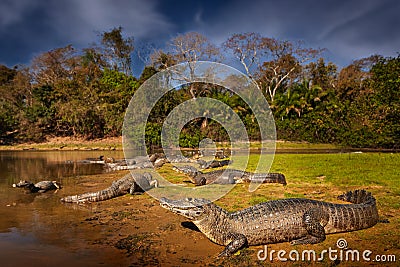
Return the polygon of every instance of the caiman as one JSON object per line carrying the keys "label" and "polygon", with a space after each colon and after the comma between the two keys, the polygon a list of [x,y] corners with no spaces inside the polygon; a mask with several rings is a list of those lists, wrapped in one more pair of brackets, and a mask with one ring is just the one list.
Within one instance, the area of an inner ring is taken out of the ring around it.
{"label": "caiman", "polygon": [[286,185],[286,180],[284,175],[280,173],[254,173],[233,169],[222,169],[204,173],[192,166],[186,165],[181,167],[177,166],[172,167],[174,170],[188,175],[191,182],[198,186],[204,185],[212,183],[221,184],[230,184],[247,182],[264,183],[278,183]]}
{"label": "caiman", "polygon": [[133,174],[129,173],[122,178],[118,180],[113,182],[111,186],[105,189],[95,192],[91,192],[78,195],[68,196],[61,199],[62,202],[76,203],[95,202],[106,200],[123,195],[128,193],[132,194],[136,192],[142,192],[158,186],[158,181],[152,178],[152,175],[149,173],[137,173]]}
{"label": "caiman", "polygon": [[36,192],[42,193],[51,190],[56,190],[61,188],[59,184],[55,181],[41,181],[35,184],[29,181],[24,180],[20,180],[20,182],[16,184],[13,184],[13,187],[23,188],[27,189],[32,193],[38,193]]}
{"label": "caiman", "polygon": [[203,169],[217,168],[229,165],[233,161],[229,160],[218,160],[206,161],[199,159],[195,162],[198,163],[200,168]]}
{"label": "caiman", "polygon": [[194,199],[172,200],[164,198],[159,199],[161,206],[192,220],[199,230],[215,243],[226,246],[219,256],[228,256],[248,245],[258,245],[285,242],[291,241],[292,244],[312,244],[319,243],[325,240],[327,234],[353,231],[373,227],[378,221],[378,213],[375,199],[370,192],[363,190],[348,191],[337,198],[353,204],[337,204],[308,199],[297,198],[268,201],[236,212],[229,212],[205,199]]}

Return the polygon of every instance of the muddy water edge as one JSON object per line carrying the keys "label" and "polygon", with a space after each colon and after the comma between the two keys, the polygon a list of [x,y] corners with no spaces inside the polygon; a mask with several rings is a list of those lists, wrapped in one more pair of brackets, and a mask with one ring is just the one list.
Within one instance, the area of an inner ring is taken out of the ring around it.
{"label": "muddy water edge", "polygon": [[[1,266],[103,266],[172,265],[187,266],[205,263],[204,259],[217,254],[221,247],[212,243],[201,235],[185,219],[175,216],[159,206],[158,202],[146,194],[122,197],[88,205],[70,205],[59,203],[63,196],[99,190],[109,186],[112,181],[121,178],[127,171],[113,172],[105,172],[101,165],[91,164],[76,164],[82,159],[98,157],[103,154],[110,157],[122,158],[124,154],[120,151],[105,152],[97,151],[84,152],[80,151],[0,151],[0,252]],[[61,191],[31,194],[20,188],[13,188],[12,184],[17,182],[21,179],[37,182],[43,180],[55,180],[63,185]],[[200,252],[192,248],[194,243],[202,248]]]}
{"label": "muddy water edge", "polygon": [[[94,246],[96,240],[101,239],[102,229],[95,229],[84,224],[85,218],[92,216],[93,212],[93,207],[77,209],[60,204],[60,197],[64,194],[74,194],[81,177],[85,177],[89,180],[96,176],[105,172],[102,166],[94,164],[77,164],[78,161],[86,158],[99,156],[99,152],[60,152],[56,151],[48,152],[41,151],[33,152],[20,151],[16,152],[8,151],[0,151],[0,250],[1,266],[69,266],[73,265],[86,266],[108,265],[123,266],[126,262],[121,251],[109,246],[100,248]],[[13,188],[12,184],[17,182],[21,179],[36,182],[43,180],[55,180],[63,185],[62,189],[57,192],[51,192],[32,194],[23,189]],[[117,152],[113,153],[117,156]]]}

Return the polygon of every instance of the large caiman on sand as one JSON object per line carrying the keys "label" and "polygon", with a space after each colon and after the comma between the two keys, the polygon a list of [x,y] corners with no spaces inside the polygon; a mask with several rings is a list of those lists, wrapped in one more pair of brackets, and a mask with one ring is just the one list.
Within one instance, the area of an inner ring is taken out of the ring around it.
{"label": "large caiman on sand", "polygon": [[374,226],[378,221],[378,213],[375,199],[370,192],[363,190],[354,190],[341,195],[337,198],[353,204],[338,204],[308,199],[297,198],[274,200],[266,202],[235,212],[229,212],[205,199],[192,199],[172,200],[164,198],[160,199],[161,206],[192,220],[199,230],[215,243],[226,246],[219,256],[228,256],[248,245],[258,245],[292,241],[291,244],[314,244],[324,241],[327,234],[354,231]]}

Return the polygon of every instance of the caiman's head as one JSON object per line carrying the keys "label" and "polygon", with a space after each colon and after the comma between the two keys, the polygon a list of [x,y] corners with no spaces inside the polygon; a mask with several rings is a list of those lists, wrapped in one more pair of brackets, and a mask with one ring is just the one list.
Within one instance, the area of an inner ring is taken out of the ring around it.
{"label": "caiman's head", "polygon": [[25,180],[20,180],[19,183],[15,184],[13,184],[13,187],[17,187],[19,188],[23,187],[24,188],[28,188],[34,185],[33,184],[33,183],[30,182]]}
{"label": "caiman's head", "polygon": [[191,220],[199,220],[206,216],[207,216],[205,207],[212,202],[208,200],[200,198],[189,198],[177,200],[173,200],[165,198],[160,198],[160,205],[165,208],[170,210],[175,213],[183,216]]}

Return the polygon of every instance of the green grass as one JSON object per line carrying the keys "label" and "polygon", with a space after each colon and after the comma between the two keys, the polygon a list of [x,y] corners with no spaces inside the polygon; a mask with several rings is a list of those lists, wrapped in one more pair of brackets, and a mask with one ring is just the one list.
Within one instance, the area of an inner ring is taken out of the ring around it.
{"label": "green grass", "polygon": [[[300,150],[309,149],[340,149],[341,147],[337,145],[331,144],[325,144],[313,143],[303,142],[281,141],[276,141],[275,143],[276,149],[296,149]],[[250,144],[250,148],[252,149],[261,148],[261,143],[259,142],[251,142]],[[231,144],[227,143],[220,142],[216,144],[218,148],[229,148]]]}
{"label": "green grass", "polygon": [[275,159],[272,166],[271,171],[284,172],[288,179],[289,183],[301,184],[305,182],[312,184],[324,184],[330,186],[352,187],[369,186],[379,186],[387,188],[394,193],[399,194],[399,170],[400,154],[366,153],[359,154],[351,153],[344,153],[342,154],[300,154],[302,155],[279,154],[275,155]]}
{"label": "green grass", "polygon": [[[339,154],[276,154],[273,159],[270,172],[278,172],[283,173],[286,177],[288,185],[284,187],[280,185],[272,184],[264,184],[256,191],[252,193],[248,192],[247,184],[239,185],[229,192],[224,198],[228,199],[238,207],[244,207],[272,199],[277,199],[285,197],[311,197],[330,200],[335,199],[337,195],[345,191],[359,188],[363,188],[372,191],[377,198],[380,205],[393,209],[399,209],[400,185],[400,154],[382,153],[343,153]],[[183,174],[179,174],[172,170],[169,164],[160,169],[159,173],[173,183],[182,183],[182,180],[189,180]],[[248,161],[247,170],[252,172],[256,169],[260,155],[255,154],[251,154]],[[247,159],[243,156],[235,157],[236,163]],[[233,208],[228,203],[226,208]],[[268,171],[260,169],[259,172],[263,172]],[[221,204],[225,205],[222,198]],[[245,202],[237,200],[243,199]]]}

